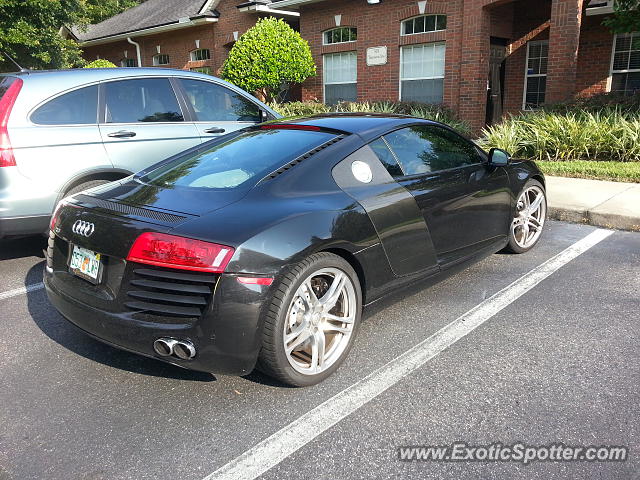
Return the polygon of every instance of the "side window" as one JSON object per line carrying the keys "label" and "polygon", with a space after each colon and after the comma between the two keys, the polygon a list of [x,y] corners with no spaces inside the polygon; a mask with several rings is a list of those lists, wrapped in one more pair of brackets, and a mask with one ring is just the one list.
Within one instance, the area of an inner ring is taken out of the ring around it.
{"label": "side window", "polygon": [[369,145],[390,174],[395,177],[403,176],[404,174],[393,153],[389,149],[385,141],[381,138],[372,142]]}
{"label": "side window", "polygon": [[223,121],[244,122],[261,122],[261,114],[258,106],[241,95],[223,86],[210,82],[188,79],[180,79],[181,83],[186,94],[187,100],[194,109],[196,116],[196,121],[207,122]]}
{"label": "side window", "polygon": [[104,83],[106,110],[106,123],[166,122],[178,122],[184,119],[169,80],[162,78],[141,79],[117,81]]}
{"label": "side window", "polygon": [[53,99],[38,108],[31,116],[31,122],[43,125],[70,125],[93,124],[97,124],[98,87],[95,85],[86,87],[64,94]]}
{"label": "side window", "polygon": [[386,140],[398,159],[406,175],[423,174],[479,163],[481,158],[476,148],[470,143],[444,128],[427,126],[416,126],[398,130],[385,136]]}

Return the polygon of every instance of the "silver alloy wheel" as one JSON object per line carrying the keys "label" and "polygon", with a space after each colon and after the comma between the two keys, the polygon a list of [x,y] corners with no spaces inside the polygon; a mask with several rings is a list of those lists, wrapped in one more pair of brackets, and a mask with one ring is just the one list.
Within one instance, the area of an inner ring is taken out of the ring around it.
{"label": "silver alloy wheel", "polygon": [[544,191],[538,185],[532,185],[523,191],[518,200],[516,210],[516,215],[513,220],[511,225],[513,237],[518,246],[524,249],[530,248],[538,239],[542,232],[546,216],[546,204]]}
{"label": "silver alloy wheel", "polygon": [[290,364],[297,372],[307,375],[316,375],[330,368],[342,355],[347,348],[355,325],[357,302],[355,289],[351,279],[344,271],[336,268],[322,268],[308,276],[297,290],[288,308],[283,334],[283,341],[287,358]]}

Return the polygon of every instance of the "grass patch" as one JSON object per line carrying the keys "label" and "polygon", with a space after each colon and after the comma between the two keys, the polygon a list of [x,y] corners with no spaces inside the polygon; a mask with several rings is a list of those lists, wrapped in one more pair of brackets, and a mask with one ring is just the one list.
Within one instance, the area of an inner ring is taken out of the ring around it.
{"label": "grass patch", "polygon": [[640,162],[593,161],[575,160],[567,161],[537,161],[536,163],[545,174],[555,176],[593,179],[626,182],[640,182]]}

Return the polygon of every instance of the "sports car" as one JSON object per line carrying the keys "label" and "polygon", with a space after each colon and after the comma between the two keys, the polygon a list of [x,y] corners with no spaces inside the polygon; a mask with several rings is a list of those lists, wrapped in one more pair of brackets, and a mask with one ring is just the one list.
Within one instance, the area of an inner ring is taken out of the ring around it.
{"label": "sports car", "polygon": [[422,279],[439,279],[455,266],[467,264],[503,249],[522,254],[536,245],[543,231],[547,209],[544,176],[533,162],[512,160],[503,150],[485,151],[450,128],[432,121],[394,115],[336,114],[267,123],[233,132],[167,159],[131,177],[74,195],[61,201],[52,217],[44,279],[50,301],[69,321],[92,336],[113,346],[187,368],[214,373],[246,375],[256,367],[288,385],[305,386],[316,384],[335,372],[351,350],[364,310]]}

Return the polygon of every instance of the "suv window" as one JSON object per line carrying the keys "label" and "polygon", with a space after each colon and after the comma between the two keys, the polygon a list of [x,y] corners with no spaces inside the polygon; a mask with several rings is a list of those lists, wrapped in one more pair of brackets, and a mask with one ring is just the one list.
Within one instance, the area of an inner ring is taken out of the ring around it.
{"label": "suv window", "polygon": [[81,88],[54,98],[38,108],[31,116],[31,122],[44,125],[62,125],[97,124],[98,86],[95,85],[87,87]]}
{"label": "suv window", "polygon": [[168,79],[158,78],[151,78],[108,82],[104,84],[106,111],[106,123],[166,122],[178,122],[184,120],[172,87]]}
{"label": "suv window", "polygon": [[256,123],[261,121],[261,115],[259,107],[240,94],[220,85],[210,82],[188,79],[180,79],[188,101],[195,111],[196,121],[209,122],[221,121],[252,122]]}
{"label": "suv window", "polygon": [[414,126],[395,131],[384,136],[386,140],[402,167],[406,175],[424,174],[474,164],[481,162],[481,157],[474,145],[460,137],[456,134],[440,127],[430,126]]}
{"label": "suv window", "polygon": [[183,187],[217,189],[228,189],[252,186],[266,175],[305,153],[334,138],[335,134],[313,131],[282,129],[260,129],[244,132],[228,140],[217,143],[206,150],[185,155],[163,165],[145,175],[141,180],[150,184],[168,188]]}

